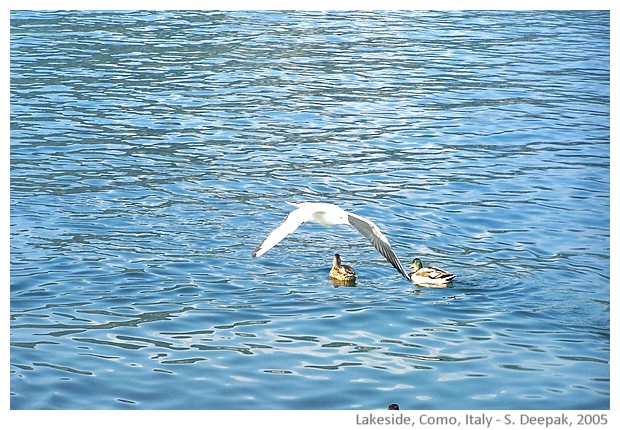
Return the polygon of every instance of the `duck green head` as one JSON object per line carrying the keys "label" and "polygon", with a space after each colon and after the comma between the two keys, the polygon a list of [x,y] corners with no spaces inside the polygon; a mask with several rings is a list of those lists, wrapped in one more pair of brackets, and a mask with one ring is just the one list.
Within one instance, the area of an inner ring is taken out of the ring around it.
{"label": "duck green head", "polygon": [[423,266],[422,261],[418,258],[414,258],[410,266],[411,269],[415,272],[416,272],[422,268]]}

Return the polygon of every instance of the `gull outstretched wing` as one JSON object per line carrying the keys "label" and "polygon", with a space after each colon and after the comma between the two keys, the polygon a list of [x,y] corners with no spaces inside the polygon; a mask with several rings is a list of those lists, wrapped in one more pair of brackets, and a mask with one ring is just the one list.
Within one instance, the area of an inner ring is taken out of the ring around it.
{"label": "gull outstretched wing", "polygon": [[382,254],[403,277],[409,281],[411,281],[410,277],[406,270],[392,249],[387,239],[373,222],[360,216],[348,212],[348,217],[350,224],[354,227],[372,243],[375,248]]}
{"label": "gull outstretched wing", "polygon": [[264,240],[255,250],[252,254],[252,257],[258,257],[260,256],[272,248],[301,225],[311,219],[312,213],[303,207],[299,207],[288,214],[288,215],[281,224],[268,235]]}

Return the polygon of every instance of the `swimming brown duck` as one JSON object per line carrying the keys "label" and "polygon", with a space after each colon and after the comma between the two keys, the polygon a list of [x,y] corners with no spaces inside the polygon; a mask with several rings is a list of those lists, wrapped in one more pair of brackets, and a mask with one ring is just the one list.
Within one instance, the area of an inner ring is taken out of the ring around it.
{"label": "swimming brown duck", "polygon": [[330,277],[339,281],[350,282],[354,281],[356,278],[355,272],[351,266],[340,264],[342,263],[340,255],[336,253],[333,258],[333,266],[329,273]]}

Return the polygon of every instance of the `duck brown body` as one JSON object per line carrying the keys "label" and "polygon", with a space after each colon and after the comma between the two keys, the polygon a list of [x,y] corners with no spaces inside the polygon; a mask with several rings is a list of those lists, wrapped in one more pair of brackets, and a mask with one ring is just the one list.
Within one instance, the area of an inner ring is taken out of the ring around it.
{"label": "duck brown body", "polygon": [[341,258],[339,254],[335,254],[333,260],[333,266],[329,273],[330,277],[339,281],[351,282],[355,280],[356,276],[355,272],[351,266],[341,264]]}

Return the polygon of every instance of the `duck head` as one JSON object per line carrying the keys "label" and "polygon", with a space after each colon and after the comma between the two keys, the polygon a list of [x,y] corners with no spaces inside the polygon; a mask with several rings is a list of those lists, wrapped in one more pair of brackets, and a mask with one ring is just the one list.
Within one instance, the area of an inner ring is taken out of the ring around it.
{"label": "duck head", "polygon": [[423,267],[422,261],[418,258],[414,258],[410,266],[409,266],[415,273]]}
{"label": "duck head", "polygon": [[333,266],[337,268],[341,266],[341,258],[339,254],[337,253],[335,253],[333,259]]}

